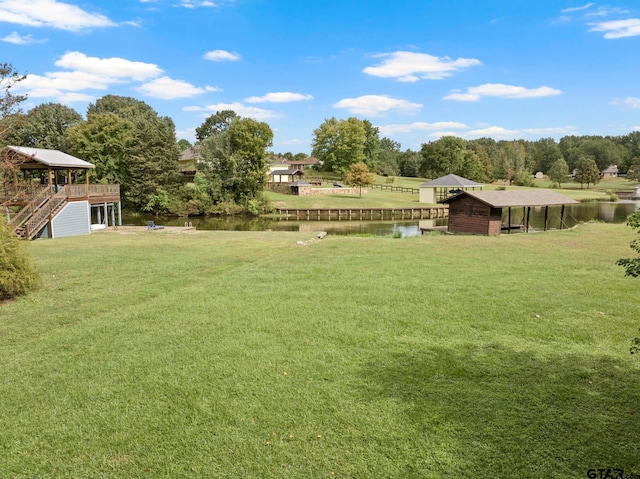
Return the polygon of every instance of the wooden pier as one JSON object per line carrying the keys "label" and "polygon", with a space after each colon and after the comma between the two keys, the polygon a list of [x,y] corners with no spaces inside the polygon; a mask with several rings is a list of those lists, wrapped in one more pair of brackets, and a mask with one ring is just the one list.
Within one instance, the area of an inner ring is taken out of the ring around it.
{"label": "wooden pier", "polygon": [[399,208],[316,208],[302,209],[280,208],[276,210],[279,218],[286,220],[304,220],[308,221],[317,220],[341,220],[345,221],[354,220],[401,220],[424,219],[444,218],[448,216],[448,207],[444,206],[433,206],[429,207]]}

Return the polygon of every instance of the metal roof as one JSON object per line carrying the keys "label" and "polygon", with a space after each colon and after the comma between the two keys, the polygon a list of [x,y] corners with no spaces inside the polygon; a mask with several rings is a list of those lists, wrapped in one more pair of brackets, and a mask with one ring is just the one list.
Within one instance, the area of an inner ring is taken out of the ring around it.
{"label": "metal roof", "polygon": [[476,191],[465,191],[459,194],[441,201],[441,203],[451,203],[465,196],[470,196],[494,208],[511,207],[544,206],[548,206],[574,204],[578,204],[579,202],[553,191],[540,189],[542,190],[516,190]]}
{"label": "metal roof", "polygon": [[7,146],[6,148],[15,152],[21,155],[29,157],[31,161],[39,163],[49,167],[69,168],[78,169],[86,169],[95,168],[95,165],[57,150],[53,150],[18,146]]}
{"label": "metal roof", "polygon": [[272,175],[293,175],[297,173],[300,173],[300,170],[296,170],[298,169],[294,170],[275,170],[270,173]]}
{"label": "metal roof", "polygon": [[303,180],[298,180],[294,182],[289,185],[299,187],[304,186],[312,186],[311,183],[309,183]]}
{"label": "metal roof", "polygon": [[419,187],[481,187],[485,185],[472,181],[454,174],[450,174],[419,185]]}

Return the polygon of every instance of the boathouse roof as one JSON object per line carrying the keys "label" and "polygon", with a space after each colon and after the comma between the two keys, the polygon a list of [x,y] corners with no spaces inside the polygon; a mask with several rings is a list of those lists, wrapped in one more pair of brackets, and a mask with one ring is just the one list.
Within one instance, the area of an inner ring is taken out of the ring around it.
{"label": "boathouse roof", "polygon": [[57,150],[44,149],[18,146],[7,146],[6,150],[12,151],[21,156],[29,158],[23,166],[31,164],[35,166],[38,164],[48,167],[57,168],[84,169],[96,168],[93,164]]}

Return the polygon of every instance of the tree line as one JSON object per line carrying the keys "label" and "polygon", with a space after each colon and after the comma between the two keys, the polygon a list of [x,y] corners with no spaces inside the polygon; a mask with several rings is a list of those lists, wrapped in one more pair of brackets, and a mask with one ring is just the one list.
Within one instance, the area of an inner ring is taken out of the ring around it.
{"label": "tree line", "polygon": [[326,120],[314,131],[312,155],[324,162],[324,168],[342,174],[346,172],[352,164],[363,161],[371,171],[382,175],[433,178],[452,173],[480,182],[490,182],[501,180],[526,186],[532,183],[532,175],[538,171],[548,175],[558,184],[568,181],[568,176],[575,174],[576,181],[587,185],[597,182],[601,172],[611,165],[617,165],[620,173],[627,174],[630,179],[640,180],[640,132],[636,131],[623,136],[565,136],[557,142],[552,138],[543,138],[535,141],[519,140],[510,141],[487,138],[468,140],[459,137],[447,136],[422,144],[419,152],[409,149],[402,151],[400,144],[386,137],[380,137],[379,128],[375,127],[367,120],[352,118],[341,120],[331,118]]}

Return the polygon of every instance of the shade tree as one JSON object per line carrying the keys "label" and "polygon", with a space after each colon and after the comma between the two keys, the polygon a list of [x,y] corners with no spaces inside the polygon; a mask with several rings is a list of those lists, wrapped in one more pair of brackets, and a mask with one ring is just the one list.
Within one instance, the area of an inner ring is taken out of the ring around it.
{"label": "shade tree", "polygon": [[345,175],[351,165],[366,160],[365,147],[367,136],[366,128],[362,121],[352,117],[345,120],[338,120],[334,117],[326,120],[313,132],[312,147],[312,155],[322,162],[325,170]]}

